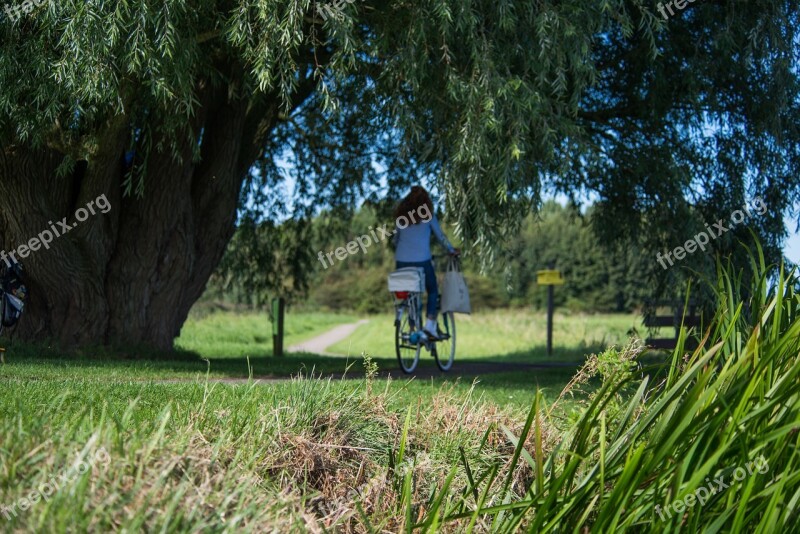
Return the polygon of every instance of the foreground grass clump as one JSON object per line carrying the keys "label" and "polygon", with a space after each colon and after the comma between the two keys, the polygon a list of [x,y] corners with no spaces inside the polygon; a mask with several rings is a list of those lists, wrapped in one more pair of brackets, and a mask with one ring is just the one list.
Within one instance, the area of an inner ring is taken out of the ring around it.
{"label": "foreground grass clump", "polygon": [[[407,509],[405,529],[445,527],[452,530],[514,532],[521,528],[534,532],[684,531],[689,532],[792,532],[796,526],[800,493],[800,303],[798,275],[766,268],[760,253],[752,268],[757,273],[751,283],[743,285],[740,274],[721,267],[717,284],[718,310],[711,327],[703,334],[699,349],[689,353],[679,346],[667,368],[628,369],[606,377],[577,422],[555,444],[545,439],[545,431],[550,427],[549,408],[537,397],[513,453],[508,456],[507,463],[480,467],[468,456],[456,463],[426,503],[400,497]],[[596,369],[614,369],[613,361],[633,363],[638,353],[634,346],[621,353],[610,352],[588,363]],[[520,486],[511,476],[499,476],[500,465],[529,473],[527,484]],[[465,486],[452,483],[459,472],[467,473],[471,482]]]}
{"label": "foreground grass clump", "polygon": [[431,483],[414,493],[421,499],[446,474],[449,462],[463,451],[490,464],[501,460],[510,447],[497,428],[498,422],[520,432],[511,413],[443,388],[429,399],[399,411],[392,407],[398,400],[384,381],[370,379],[356,382],[298,378],[288,383],[266,387],[257,385],[104,383],[75,381],[7,381],[0,395],[0,527],[4,531],[64,532],[69,531],[319,531],[328,530],[366,532],[369,524],[380,523],[394,531],[404,524],[394,505],[398,498],[393,483],[396,473],[414,463],[417,474]]}
{"label": "foreground grass clump", "polygon": [[[204,386],[113,386],[124,390],[120,396],[95,388],[91,399],[74,384],[49,402],[30,405],[20,402],[12,409],[5,408],[0,425],[1,451],[0,492],[5,508],[0,510],[4,530],[52,531],[161,530],[169,531],[232,530],[293,530],[307,524],[309,511],[324,505],[338,518],[349,501],[350,482],[371,476],[374,465],[384,464],[397,419],[374,403],[369,411],[362,391],[328,381],[299,380],[280,388]],[[29,505],[24,500],[49,481],[58,479],[66,477],[51,497]],[[136,402],[125,401],[124,396],[139,397]],[[24,386],[12,393],[24,394]]]}

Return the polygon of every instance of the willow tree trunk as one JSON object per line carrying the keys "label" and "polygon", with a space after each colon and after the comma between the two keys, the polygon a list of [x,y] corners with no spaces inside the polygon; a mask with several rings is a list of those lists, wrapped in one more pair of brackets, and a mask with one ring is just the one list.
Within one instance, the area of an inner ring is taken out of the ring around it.
{"label": "willow tree trunk", "polygon": [[[123,343],[170,350],[190,310],[222,256],[234,230],[237,205],[242,184],[277,116],[277,100],[256,105],[251,101],[230,99],[227,87],[202,92],[200,109],[192,125],[200,145],[200,158],[193,158],[193,140],[180,145],[180,158],[153,150],[149,157],[144,196],[122,196],[124,156],[132,127],[129,118],[123,115],[109,119],[90,154],[66,177],[56,177],[56,170],[65,158],[61,150],[52,147],[35,148],[10,140],[0,140],[0,247],[9,252],[66,219],[72,230],[22,260],[30,293],[28,305],[14,335],[26,340],[55,340],[66,345]],[[75,212],[105,194],[111,209],[91,216],[83,222],[76,222]]]}

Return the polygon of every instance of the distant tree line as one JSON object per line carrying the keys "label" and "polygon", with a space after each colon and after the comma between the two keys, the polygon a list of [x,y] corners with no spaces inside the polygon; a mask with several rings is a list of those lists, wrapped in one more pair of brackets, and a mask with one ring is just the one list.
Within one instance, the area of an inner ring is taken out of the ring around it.
{"label": "distant tree line", "polygon": [[[709,272],[713,267],[713,256],[697,254],[682,265],[663,270],[656,260],[654,251],[647,251],[640,239],[632,238],[624,245],[608,246],[599,241],[593,207],[583,209],[551,201],[544,204],[538,214],[528,215],[515,239],[505,244],[493,267],[481,274],[476,261],[468,253],[463,262],[473,304],[476,309],[534,306],[538,308],[546,307],[546,290],[536,284],[536,272],[551,266],[562,271],[567,283],[554,291],[557,306],[574,311],[597,312],[629,312],[639,309],[647,298],[670,296],[680,298],[684,293],[689,269]],[[219,268],[210,280],[204,301],[220,301],[253,308],[264,308],[271,296],[283,295],[295,306],[364,313],[379,313],[389,309],[390,299],[386,289],[386,276],[393,268],[393,244],[387,241],[371,246],[365,254],[359,251],[327,268],[317,259],[319,252],[328,253],[387,220],[387,206],[366,204],[351,217],[339,217],[335,212],[326,212],[305,223],[291,220],[279,225],[244,221],[237,231]],[[443,252],[434,245],[434,253],[443,261]],[[456,233],[445,223],[445,231],[452,237]],[[313,242],[313,247],[297,245],[306,241]],[[268,272],[282,275],[264,276]]]}

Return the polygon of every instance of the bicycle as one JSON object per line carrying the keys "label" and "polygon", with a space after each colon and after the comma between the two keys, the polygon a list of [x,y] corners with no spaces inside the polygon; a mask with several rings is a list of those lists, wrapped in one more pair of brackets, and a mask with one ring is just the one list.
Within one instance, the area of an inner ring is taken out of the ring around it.
{"label": "bicycle", "polygon": [[[442,313],[443,330],[438,331],[439,336],[437,340],[429,339],[421,332],[424,316],[422,306],[424,291],[424,271],[420,268],[410,267],[397,270],[389,278],[389,289],[394,298],[395,314],[395,346],[397,358],[403,373],[410,374],[416,370],[423,347],[432,354],[440,371],[447,372],[452,368],[456,349],[456,326],[453,312]],[[440,309],[440,301],[436,306]]]}
{"label": "bicycle", "polygon": [[22,280],[22,274],[23,268],[21,264],[16,262],[11,264],[8,268],[0,272],[0,335],[5,328],[9,328],[15,326],[21,317],[27,295],[27,289]]}

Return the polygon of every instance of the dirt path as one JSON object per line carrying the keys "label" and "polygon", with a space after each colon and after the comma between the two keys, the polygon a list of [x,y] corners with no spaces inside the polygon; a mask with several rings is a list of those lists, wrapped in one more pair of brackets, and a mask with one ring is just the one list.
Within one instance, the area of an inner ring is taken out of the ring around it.
{"label": "dirt path", "polygon": [[312,339],[300,343],[286,348],[287,352],[302,352],[327,356],[341,356],[339,355],[326,352],[327,348],[346,339],[355,332],[358,327],[369,322],[368,320],[361,320],[356,323],[340,325],[325,333]]}

